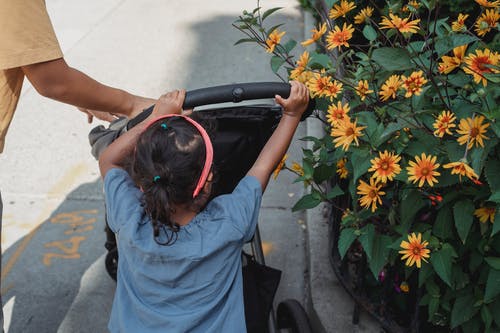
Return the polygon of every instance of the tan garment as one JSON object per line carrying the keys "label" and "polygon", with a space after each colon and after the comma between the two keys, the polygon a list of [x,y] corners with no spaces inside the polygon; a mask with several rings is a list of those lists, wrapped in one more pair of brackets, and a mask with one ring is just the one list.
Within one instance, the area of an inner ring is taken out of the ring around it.
{"label": "tan garment", "polygon": [[47,12],[44,0],[0,0],[0,152],[3,151],[6,133],[13,116],[19,98],[24,77],[21,66],[62,58],[63,55]]}

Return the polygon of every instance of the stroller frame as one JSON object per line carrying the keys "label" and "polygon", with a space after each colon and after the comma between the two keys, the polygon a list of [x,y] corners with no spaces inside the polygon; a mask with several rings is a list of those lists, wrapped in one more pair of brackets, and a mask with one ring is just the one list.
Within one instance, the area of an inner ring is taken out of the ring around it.
{"label": "stroller frame", "polygon": [[[272,82],[259,82],[257,83],[243,83],[192,90],[187,92],[183,108],[188,109],[199,106],[229,102],[237,103],[246,100],[273,98],[277,94],[285,98],[290,95],[290,85],[286,83]],[[267,323],[267,333],[275,333],[282,328],[288,328],[289,332],[304,333],[312,332],[307,313],[299,302],[293,299],[288,299],[278,303],[276,314],[272,305],[269,313]],[[121,134],[146,118],[152,111],[152,106],[131,120],[121,119],[106,129],[102,126],[94,128],[89,135],[93,155],[97,158],[104,148]],[[106,242],[104,246],[108,251],[105,262],[106,269],[110,277],[116,280],[118,261],[118,251],[115,236],[106,224]],[[258,223],[255,232],[250,244],[252,254],[251,256],[257,264],[265,266],[265,260]],[[304,114],[302,121],[311,114],[314,107],[314,100],[311,100],[307,110]],[[244,174],[235,175],[233,182],[241,179]],[[219,192],[228,192],[228,188],[221,188]],[[274,127],[265,140],[272,134]],[[271,303],[275,296],[273,291]],[[203,113],[207,111],[196,111]],[[273,111],[277,111],[276,106]],[[243,170],[245,174],[247,170]]]}

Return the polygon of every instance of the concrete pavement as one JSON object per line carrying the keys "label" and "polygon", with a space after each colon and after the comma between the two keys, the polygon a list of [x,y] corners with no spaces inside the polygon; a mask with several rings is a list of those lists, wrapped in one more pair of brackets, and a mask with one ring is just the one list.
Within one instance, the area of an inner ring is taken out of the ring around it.
{"label": "concrete pavement", "polygon": [[[25,84],[16,115],[8,135],[5,153],[0,155],[0,186],[4,203],[2,290],[7,332],[105,332],[114,290],[114,283],[104,270],[103,198],[96,162],[91,155],[86,135],[94,125],[86,125],[85,117],[73,108],[39,96],[29,84]],[[49,12],[68,63],[104,83],[142,95],[156,97],[168,90],[181,87],[192,89],[237,82],[278,81],[269,69],[269,56],[254,45],[232,46],[242,35],[230,25],[244,9],[252,9],[257,2],[216,0],[206,4],[198,1],[124,0],[46,0]],[[349,315],[352,310],[352,302],[336,282],[327,257],[325,222],[320,211],[291,213],[290,208],[303,192],[301,184],[292,184],[293,176],[284,171],[266,192],[260,218],[261,235],[265,244],[267,264],[284,271],[276,299],[295,298],[307,308],[318,332],[374,331],[363,319],[358,327],[351,326]],[[285,7],[272,19],[279,23],[285,22],[287,34],[300,41],[309,27],[296,0],[280,0],[267,3],[261,2],[262,7]],[[290,161],[300,160],[301,143],[296,139],[290,150]],[[313,124],[301,125],[296,135],[297,139],[318,128]]]}

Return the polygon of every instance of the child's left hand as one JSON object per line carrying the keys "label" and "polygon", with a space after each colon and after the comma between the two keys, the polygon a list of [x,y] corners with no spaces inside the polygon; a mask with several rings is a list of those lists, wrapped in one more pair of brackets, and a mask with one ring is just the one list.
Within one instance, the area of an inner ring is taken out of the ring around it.
{"label": "child's left hand", "polygon": [[183,90],[175,90],[167,93],[161,96],[157,101],[154,107],[151,116],[156,117],[168,114],[181,114],[182,110],[182,106],[184,102],[186,91],[182,89]]}

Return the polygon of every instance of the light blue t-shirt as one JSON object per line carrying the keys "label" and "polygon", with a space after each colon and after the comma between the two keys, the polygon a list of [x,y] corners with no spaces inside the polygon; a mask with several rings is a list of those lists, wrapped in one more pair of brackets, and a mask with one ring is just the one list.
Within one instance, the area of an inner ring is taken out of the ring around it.
{"label": "light blue t-shirt", "polygon": [[154,240],[151,222],[145,215],[140,203],[141,193],[124,170],[110,169],[104,180],[108,225],[117,235],[119,259],[116,290],[109,325],[110,332],[184,332],[228,332],[233,333],[246,332],[241,266],[241,253],[243,245],[252,238],[256,226],[262,195],[261,185],[255,177],[248,176],[243,178],[232,193],[215,198],[188,224],[181,227],[176,242],[168,246],[159,245]]}

